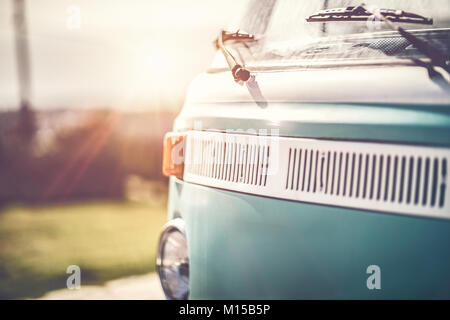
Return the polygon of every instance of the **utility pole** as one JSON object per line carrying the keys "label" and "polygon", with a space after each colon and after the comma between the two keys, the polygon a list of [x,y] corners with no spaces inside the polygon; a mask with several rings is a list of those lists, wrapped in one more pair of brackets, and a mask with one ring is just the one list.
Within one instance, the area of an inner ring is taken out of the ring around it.
{"label": "utility pole", "polygon": [[[323,35],[325,36],[327,33],[327,26],[325,22],[323,23],[322,24],[322,30],[321,30]],[[323,5],[323,10],[328,9],[329,1],[330,0],[324,0]]]}
{"label": "utility pole", "polygon": [[20,105],[21,108],[30,107],[31,90],[30,77],[30,65],[28,41],[26,17],[24,0],[12,0],[14,11],[14,23],[16,58],[18,77],[19,83]]}
{"label": "utility pole", "polygon": [[13,8],[13,18],[15,37],[15,45],[16,61],[18,78],[20,105],[18,124],[17,130],[22,139],[26,144],[30,143],[36,130],[35,120],[33,111],[31,109],[31,79],[29,50],[27,25],[25,7],[25,0],[12,0]]}

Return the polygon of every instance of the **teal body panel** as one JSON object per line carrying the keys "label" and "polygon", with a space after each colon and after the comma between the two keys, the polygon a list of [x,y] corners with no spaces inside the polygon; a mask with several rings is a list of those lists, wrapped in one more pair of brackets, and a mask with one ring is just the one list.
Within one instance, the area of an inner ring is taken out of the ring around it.
{"label": "teal body panel", "polygon": [[342,103],[268,102],[267,108],[260,108],[254,102],[238,103],[234,102],[220,103],[195,103],[191,106],[187,103],[176,121],[175,130],[182,130],[194,129],[197,123],[201,123],[201,130],[252,130],[267,129],[270,135],[272,129],[277,129],[280,136],[348,140],[375,141],[427,145],[450,146],[450,105],[446,104],[436,105],[394,104]]}
{"label": "teal body panel", "polygon": [[[439,298],[450,299],[450,221],[289,201],[234,192],[188,183],[171,177],[169,197],[169,218],[181,217],[185,220],[190,258],[190,299],[435,299]],[[202,76],[194,82],[184,106],[174,125],[175,131],[200,130],[255,134],[262,129],[278,131],[279,136],[321,139],[376,142],[427,146],[450,147],[450,109],[449,98],[433,103],[433,97],[438,95],[427,77],[412,77],[383,68],[362,69],[349,84],[351,76],[340,82],[340,76],[346,70],[332,70],[329,75],[310,83],[309,71],[287,73],[279,72],[256,74],[262,94],[266,99],[264,104],[253,101],[246,88],[237,85],[224,74]],[[368,290],[366,268],[374,264],[381,268],[381,290]],[[322,91],[316,91],[318,83],[323,89],[323,101],[302,101],[310,89],[320,96]],[[424,96],[427,103],[398,102],[402,96]],[[384,103],[357,101],[367,96],[386,98]],[[342,102],[339,93],[354,93],[354,100]],[[405,67],[397,70],[406,72],[417,67]],[[388,78],[396,75],[398,79],[393,81]]]}
{"label": "teal body panel", "polygon": [[[171,177],[170,185],[169,218],[181,217],[185,220],[190,256],[190,299],[442,299],[450,299],[450,221],[373,212],[287,201],[233,192],[187,183]],[[366,271],[371,264],[381,267],[381,290],[369,290],[366,283],[369,276]]]}

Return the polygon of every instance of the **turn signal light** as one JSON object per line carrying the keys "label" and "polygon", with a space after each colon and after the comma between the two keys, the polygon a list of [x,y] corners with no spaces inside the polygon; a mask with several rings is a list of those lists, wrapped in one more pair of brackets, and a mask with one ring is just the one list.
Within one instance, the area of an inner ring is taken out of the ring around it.
{"label": "turn signal light", "polygon": [[184,166],[184,160],[185,138],[185,134],[173,132],[170,132],[165,135],[164,139],[163,156],[163,162],[162,171],[165,176],[174,176],[181,179],[183,178]]}

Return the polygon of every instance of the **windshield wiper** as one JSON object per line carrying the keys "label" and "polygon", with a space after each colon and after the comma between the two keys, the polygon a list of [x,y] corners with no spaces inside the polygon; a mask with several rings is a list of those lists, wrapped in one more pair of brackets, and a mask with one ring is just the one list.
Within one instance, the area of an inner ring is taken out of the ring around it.
{"label": "windshield wiper", "polygon": [[225,42],[230,40],[239,41],[251,41],[255,40],[254,35],[237,31],[235,32],[229,32],[222,30],[219,35],[215,42],[217,48],[221,50],[226,60],[235,81],[239,83],[246,82],[250,79],[251,75],[249,70],[244,67],[242,61],[242,64],[238,63],[237,59],[231,54],[224,44]]}
{"label": "windshield wiper", "polygon": [[[421,53],[430,59],[430,63],[428,66],[429,72],[433,73],[430,68],[438,66],[445,70],[448,74],[450,71],[449,57],[445,55],[428,43],[417,37],[400,26],[392,22],[397,22],[423,24],[433,24],[433,19],[424,17],[417,14],[406,12],[402,10],[385,9],[371,10],[366,7],[364,3],[360,5],[352,7],[323,10],[307,18],[306,21],[311,22],[344,21],[366,21],[371,17],[375,17],[386,24],[392,29],[397,32],[411,43]],[[417,65],[425,66],[425,63],[416,59],[412,59]]]}
{"label": "windshield wiper", "polygon": [[[444,69],[448,74],[450,71],[450,66],[449,61],[450,61],[449,57],[442,53],[437,49],[425,41],[419,38],[410,32],[407,31],[403,28],[393,23],[391,19],[383,14],[382,12],[372,11],[371,13],[380,20],[384,22],[393,30],[398,32],[414,46],[416,47],[419,52],[430,59],[431,66],[438,66]],[[362,7],[368,11],[364,5],[359,6]]]}
{"label": "windshield wiper", "polygon": [[[367,21],[370,16],[371,18],[374,14],[365,8],[364,4],[357,6],[351,6],[344,8],[338,8],[322,10],[317,13],[310,16],[305,20],[308,22],[318,22],[341,21]],[[404,10],[386,9],[379,9],[378,12],[392,22],[411,23],[433,25],[433,19],[424,17],[420,15],[403,11]]]}

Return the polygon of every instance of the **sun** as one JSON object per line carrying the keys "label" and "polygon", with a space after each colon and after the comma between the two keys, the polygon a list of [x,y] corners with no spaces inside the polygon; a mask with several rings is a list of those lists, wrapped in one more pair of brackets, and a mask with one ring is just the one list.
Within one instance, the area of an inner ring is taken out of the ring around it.
{"label": "sun", "polygon": [[152,47],[148,49],[145,57],[145,61],[146,73],[153,78],[160,79],[162,80],[167,79],[172,70],[172,65],[174,64],[172,52],[167,48],[162,46],[160,47]]}

